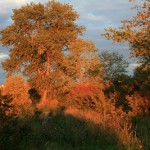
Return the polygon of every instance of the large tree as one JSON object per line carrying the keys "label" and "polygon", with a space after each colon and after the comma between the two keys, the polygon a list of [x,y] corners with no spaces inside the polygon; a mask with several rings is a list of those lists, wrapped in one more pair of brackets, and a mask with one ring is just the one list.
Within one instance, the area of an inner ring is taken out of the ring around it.
{"label": "large tree", "polygon": [[72,7],[68,4],[62,4],[53,0],[45,4],[38,3],[38,4],[31,3],[21,7],[20,9],[14,9],[12,17],[13,22],[11,25],[0,31],[0,39],[1,43],[5,46],[11,46],[9,57],[7,60],[2,63],[4,70],[10,75],[17,72],[20,72],[27,76],[30,80],[34,81],[35,84],[39,85],[39,89],[41,89],[43,97],[43,101],[45,100],[47,95],[48,89],[51,85],[51,82],[55,82],[53,78],[59,77],[59,80],[64,80],[63,76],[65,73],[65,71],[59,70],[61,65],[61,68],[66,65],[66,59],[68,59],[67,53],[64,52],[66,49],[69,50],[69,45],[76,41],[79,35],[81,35],[85,28],[77,25],[75,21],[77,20],[79,16],[76,11],[74,11]]}

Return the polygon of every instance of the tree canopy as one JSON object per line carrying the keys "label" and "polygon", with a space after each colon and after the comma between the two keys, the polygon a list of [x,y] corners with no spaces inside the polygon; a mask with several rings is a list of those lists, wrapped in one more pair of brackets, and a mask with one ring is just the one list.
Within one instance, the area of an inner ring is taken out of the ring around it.
{"label": "tree canopy", "polygon": [[126,70],[129,64],[127,61],[127,60],[124,59],[123,55],[120,54],[116,52],[113,52],[111,53],[107,51],[104,51],[100,53],[100,57],[102,62],[103,62],[103,67],[105,75],[104,75],[106,80],[115,79],[119,77],[119,76],[127,73],[127,70]]}
{"label": "tree canopy", "polygon": [[[12,17],[13,22],[11,25],[0,31],[1,38],[0,39],[1,43],[5,46],[11,46],[10,54],[8,59],[1,64],[9,76],[14,73],[19,72],[28,77],[29,80],[43,92],[44,98],[47,94],[47,91],[53,86],[58,87],[67,82],[65,77],[79,78],[80,81],[83,74],[83,69],[86,73],[85,68],[90,68],[90,59],[95,57],[91,56],[88,61],[87,55],[91,54],[92,50],[94,53],[96,50],[94,43],[77,38],[82,35],[85,28],[76,24],[76,20],[77,20],[79,16],[77,12],[73,9],[71,5],[67,4],[62,4],[53,0],[45,4],[37,3],[39,4],[31,3],[23,6],[19,9],[14,9]],[[88,63],[84,67],[83,59]]]}
{"label": "tree canopy", "polygon": [[10,73],[22,70],[26,75],[31,76],[38,72],[41,76],[49,73],[54,67],[50,68],[51,64],[53,67],[56,60],[63,56],[63,51],[65,47],[76,39],[79,34],[82,34],[83,28],[78,26],[74,21],[78,18],[78,14],[74,11],[70,5],[66,4],[62,4],[58,2],[52,1],[45,4],[45,5],[40,3],[36,4],[32,3],[22,7],[19,9],[14,9],[12,18],[13,24],[7,27],[1,31],[1,41],[4,46],[12,46],[10,55],[8,60],[3,63],[4,69]]}

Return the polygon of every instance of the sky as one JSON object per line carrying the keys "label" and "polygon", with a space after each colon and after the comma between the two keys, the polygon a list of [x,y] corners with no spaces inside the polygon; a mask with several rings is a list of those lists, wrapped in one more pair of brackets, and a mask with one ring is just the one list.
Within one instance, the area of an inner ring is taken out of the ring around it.
{"label": "sky", "polygon": [[[136,14],[136,10],[130,9],[134,7],[134,3],[129,3],[129,1],[127,0],[56,0],[62,3],[68,3],[72,5],[73,5],[74,10],[76,10],[80,16],[78,21],[77,19],[78,26],[79,25],[81,25],[86,27],[86,31],[83,37],[84,38],[90,40],[92,40],[100,51],[107,50],[111,52],[116,51],[123,55],[127,60],[131,63],[128,68],[129,74],[132,74],[133,70],[137,65],[136,60],[128,58],[130,53],[129,48],[127,43],[122,44],[116,43],[118,44],[113,45],[111,40],[107,40],[106,38],[101,36],[101,34],[105,33],[104,29],[110,27],[115,28],[119,28],[117,27],[121,26],[121,21],[124,20],[129,19]],[[33,2],[37,3],[39,2],[44,3],[49,1],[47,0],[0,0],[0,29],[2,29],[11,24],[12,22],[11,18],[12,14],[12,9],[20,8],[22,5],[26,5],[28,3]],[[0,46],[0,62],[6,59],[7,58],[9,53],[7,48]],[[4,81],[5,76],[4,72],[0,66],[0,83],[1,85]],[[140,4],[140,0],[137,0],[136,3]]]}

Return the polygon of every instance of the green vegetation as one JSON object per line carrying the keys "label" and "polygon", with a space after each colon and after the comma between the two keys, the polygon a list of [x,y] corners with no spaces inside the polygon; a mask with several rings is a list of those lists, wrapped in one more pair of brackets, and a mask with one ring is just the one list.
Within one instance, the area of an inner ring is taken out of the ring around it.
{"label": "green vegetation", "polygon": [[150,125],[150,117],[148,116],[144,117],[138,117],[133,119],[133,128],[136,132],[137,137],[140,139],[143,144],[143,149],[145,150],[149,150],[150,144],[150,129],[149,131]]}
{"label": "green vegetation", "polygon": [[36,150],[34,149],[43,150],[77,150],[79,149],[83,150],[87,149],[92,150],[93,148],[96,149],[104,149],[108,150],[113,148],[114,149],[121,149],[116,144],[116,142],[112,135],[103,129],[91,123],[88,123],[83,120],[80,120],[71,116],[62,114],[58,114],[55,116],[50,116],[50,118],[45,124],[43,119],[38,118],[34,118],[24,121],[25,120],[20,120],[16,122],[15,122],[10,126],[8,126],[4,128],[0,132],[0,146],[4,150],[12,149],[13,150],[21,149],[24,150]]}
{"label": "green vegetation", "polygon": [[118,54],[120,53],[114,52],[111,53],[107,51],[104,51],[100,53],[100,57],[101,61],[105,64],[103,64],[105,75],[105,79],[108,80],[117,80],[117,78],[120,78],[118,77],[127,73],[127,68],[129,64],[127,61],[127,60],[124,59],[123,55]]}

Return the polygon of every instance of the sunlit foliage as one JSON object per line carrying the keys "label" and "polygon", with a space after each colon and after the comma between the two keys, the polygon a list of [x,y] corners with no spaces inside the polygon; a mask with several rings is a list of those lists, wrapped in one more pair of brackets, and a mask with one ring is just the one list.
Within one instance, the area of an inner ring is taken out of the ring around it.
{"label": "sunlit foliage", "polygon": [[23,117],[27,115],[31,115],[32,113],[32,103],[30,99],[29,100],[29,95],[28,93],[29,87],[25,81],[21,76],[17,75],[13,76],[11,76],[7,78],[6,79],[3,90],[2,89],[2,93],[3,95],[7,95],[7,94],[12,96],[13,100],[12,99],[11,104],[15,107],[15,111],[18,117]]}
{"label": "sunlit foliage", "polygon": [[137,57],[141,59],[140,62],[149,65],[150,61],[150,22],[149,24],[150,15],[149,10],[150,12],[150,1],[148,0],[144,0],[143,3],[144,4],[140,7],[136,7],[138,11],[136,15],[131,19],[122,21],[122,26],[119,27],[119,29],[114,29],[110,27],[111,28],[106,29],[106,33],[104,35],[106,38],[111,39],[115,42],[127,42],[129,43],[132,54],[133,57]]}

